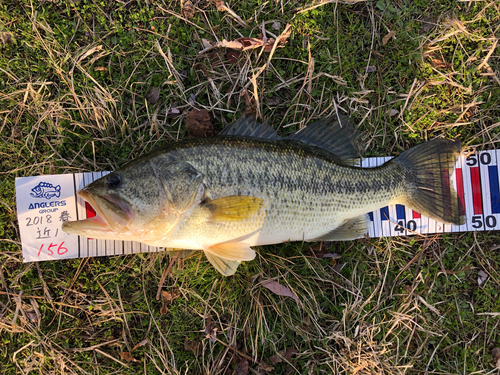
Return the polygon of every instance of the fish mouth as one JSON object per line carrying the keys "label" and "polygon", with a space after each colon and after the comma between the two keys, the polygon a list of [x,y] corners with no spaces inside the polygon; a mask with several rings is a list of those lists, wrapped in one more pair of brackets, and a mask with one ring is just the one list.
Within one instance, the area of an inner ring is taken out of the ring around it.
{"label": "fish mouth", "polygon": [[129,216],[126,210],[120,204],[113,202],[110,198],[106,198],[89,192],[84,189],[77,192],[77,195],[89,203],[95,210],[97,215],[93,217],[82,220],[74,221],[68,221],[63,223],[62,228],[66,233],[77,234],[81,235],[87,233],[94,232],[119,232],[124,230],[127,226],[129,222]]}

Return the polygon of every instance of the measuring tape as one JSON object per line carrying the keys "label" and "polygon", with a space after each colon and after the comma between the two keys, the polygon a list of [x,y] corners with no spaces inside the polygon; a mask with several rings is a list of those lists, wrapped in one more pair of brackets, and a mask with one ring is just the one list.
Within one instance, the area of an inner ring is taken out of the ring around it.
{"label": "measuring tape", "polygon": [[[165,249],[130,241],[98,240],[67,234],[60,229],[63,221],[72,220],[80,220],[95,216],[95,210],[86,202],[77,196],[76,192],[93,181],[102,177],[110,172],[93,172],[72,174],[39,176],[16,178],[16,196],[24,262],[47,260],[157,252]],[[499,170],[500,150],[490,150],[459,157],[451,181],[462,204],[463,211],[459,214],[467,216],[464,225],[452,225],[440,223],[402,205],[387,206],[370,213],[369,237],[403,236],[417,234],[449,233],[471,231],[500,230],[500,205]],[[391,157],[364,158],[360,166],[367,168],[378,166],[391,159]]]}
{"label": "measuring tape", "polygon": [[[421,234],[446,233],[473,231],[500,230],[500,207],[499,170],[500,150],[488,150],[466,156],[459,156],[455,166],[455,171],[452,175],[451,180],[453,186],[457,192],[462,208],[460,215],[466,215],[466,222],[462,225],[456,225],[444,224],[424,216],[402,205],[388,206],[370,213],[370,224],[369,233],[370,237],[402,236],[417,233]],[[379,166],[392,157],[379,157],[377,158],[368,158],[362,161],[362,167],[372,167]]]}

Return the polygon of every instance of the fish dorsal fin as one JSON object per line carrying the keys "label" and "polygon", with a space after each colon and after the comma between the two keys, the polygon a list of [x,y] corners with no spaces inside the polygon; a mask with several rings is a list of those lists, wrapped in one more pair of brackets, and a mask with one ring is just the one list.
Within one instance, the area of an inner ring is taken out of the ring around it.
{"label": "fish dorsal fin", "polygon": [[333,115],[332,117],[309,124],[307,127],[287,137],[286,139],[292,139],[301,141],[324,149],[338,156],[348,165],[354,165],[358,163],[362,157],[361,147],[358,143],[359,133],[355,131],[350,121],[346,116],[340,115]]}
{"label": "fish dorsal fin", "polygon": [[204,204],[204,207],[210,210],[211,214],[211,220],[216,221],[236,221],[248,219],[257,213],[263,204],[263,199],[254,197],[234,195],[232,196],[223,197],[211,200]]}
{"label": "fish dorsal fin", "polygon": [[268,125],[267,122],[261,123],[257,122],[253,117],[247,117],[243,116],[235,122],[233,124],[229,125],[218,134],[227,136],[234,135],[242,136],[259,138],[263,139],[272,140],[272,141],[282,139],[276,132],[273,128]]}
{"label": "fish dorsal fin", "polygon": [[225,276],[233,275],[236,271],[241,261],[249,261],[255,258],[255,252],[249,245],[242,243],[227,242],[225,243],[221,243],[204,249],[205,254],[210,263],[222,274]]}
{"label": "fish dorsal fin", "polygon": [[368,214],[363,214],[363,215],[347,220],[345,223],[328,233],[324,235],[309,241],[345,241],[363,238],[369,229],[368,225],[370,220]]}

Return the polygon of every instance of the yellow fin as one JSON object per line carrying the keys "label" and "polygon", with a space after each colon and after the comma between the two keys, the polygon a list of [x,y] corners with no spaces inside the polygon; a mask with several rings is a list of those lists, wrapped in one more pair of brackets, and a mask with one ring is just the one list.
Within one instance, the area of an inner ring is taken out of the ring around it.
{"label": "yellow fin", "polygon": [[236,271],[240,263],[241,262],[237,261],[229,260],[218,257],[206,252],[205,254],[210,263],[223,275],[225,276],[229,276],[233,275]]}
{"label": "yellow fin", "polygon": [[234,275],[241,261],[247,261],[255,259],[255,251],[248,245],[243,243],[229,242],[215,245],[205,249],[204,248],[205,254],[210,263],[222,274],[226,276]]}
{"label": "yellow fin", "polygon": [[227,242],[223,243],[220,243],[204,249],[204,251],[210,253],[215,256],[229,260],[244,261],[249,261],[254,259],[256,255],[255,252],[248,244],[235,242]]}
{"label": "yellow fin", "polygon": [[209,209],[212,215],[211,219],[215,221],[237,221],[249,218],[256,214],[263,204],[263,199],[255,197],[234,195],[220,198],[212,200],[206,203],[205,207]]}

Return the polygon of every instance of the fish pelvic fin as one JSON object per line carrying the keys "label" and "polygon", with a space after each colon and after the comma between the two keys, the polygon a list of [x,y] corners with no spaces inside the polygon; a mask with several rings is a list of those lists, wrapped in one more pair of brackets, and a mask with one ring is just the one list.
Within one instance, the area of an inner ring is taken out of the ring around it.
{"label": "fish pelvic fin", "polygon": [[166,249],[165,249],[170,257],[175,258],[186,258],[190,256],[194,253],[198,251],[199,250],[181,249],[176,249],[168,248]]}
{"label": "fish pelvic fin", "polygon": [[368,233],[370,220],[368,214],[364,214],[362,215],[348,220],[340,226],[322,236],[308,241],[308,242],[319,241],[347,241],[362,238]]}
{"label": "fish pelvic fin", "polygon": [[234,195],[234,196],[223,197],[208,201],[204,206],[211,211],[211,220],[216,221],[236,221],[248,219],[256,214],[263,205],[263,199],[254,197]]}
{"label": "fish pelvic fin", "polygon": [[255,252],[249,245],[242,243],[227,242],[225,243],[221,243],[204,249],[205,254],[210,263],[224,276],[230,276],[235,273],[241,261],[249,261],[255,258]]}
{"label": "fish pelvic fin", "polygon": [[457,194],[450,181],[450,177],[454,170],[454,167],[461,150],[461,143],[457,140],[450,140],[439,138],[424,143],[406,151],[391,161],[403,167],[409,183],[409,187],[403,198],[403,203],[422,214],[441,222],[458,225],[465,223],[465,215]]}

